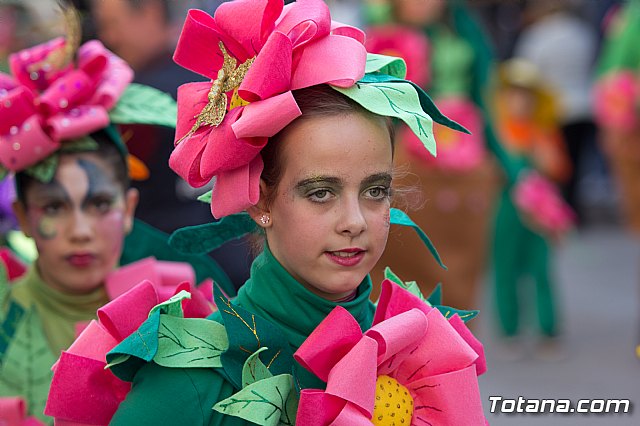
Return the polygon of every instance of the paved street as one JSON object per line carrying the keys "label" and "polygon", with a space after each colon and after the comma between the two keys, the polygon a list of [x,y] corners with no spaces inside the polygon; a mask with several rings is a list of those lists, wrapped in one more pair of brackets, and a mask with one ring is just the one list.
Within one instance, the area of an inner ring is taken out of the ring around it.
{"label": "paved street", "polygon": [[[496,338],[490,295],[486,298],[479,325],[478,334],[487,350],[488,373],[480,378],[482,396],[485,403],[485,413],[492,426],[510,425],[640,425],[640,361],[634,355],[634,348],[640,334],[640,242],[614,224],[592,226],[570,237],[558,251],[556,270],[564,316],[564,359],[549,360],[536,357],[536,322],[532,312],[524,323],[529,326],[526,332],[526,353],[518,359]],[[576,401],[581,398],[602,399],[613,398],[631,398],[633,412],[629,414],[490,414],[489,409],[490,403],[488,397],[498,395],[508,399],[527,398],[558,398]]]}

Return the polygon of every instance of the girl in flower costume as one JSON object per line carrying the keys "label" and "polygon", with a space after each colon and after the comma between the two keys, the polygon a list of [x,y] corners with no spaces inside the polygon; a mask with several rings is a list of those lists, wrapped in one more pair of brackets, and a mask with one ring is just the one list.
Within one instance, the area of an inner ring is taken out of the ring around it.
{"label": "girl in flower costume", "polygon": [[[133,216],[137,200],[137,192],[129,188],[127,151],[112,123],[142,123],[173,126],[175,118],[175,104],[168,95],[143,86],[129,85],[134,73],[127,64],[94,40],[79,46],[79,24],[73,11],[68,11],[69,35],[13,54],[10,58],[11,75],[0,73],[0,175],[15,174],[17,200],[13,205],[22,230],[33,239],[38,251],[37,257],[21,278],[17,278],[14,258],[2,256],[0,267],[0,397],[22,397],[24,401],[13,399],[12,406],[19,412],[26,402],[28,412],[44,420],[43,413],[52,376],[51,368],[61,351],[72,343],[83,324],[95,318],[97,309],[125,290],[121,278],[108,285],[118,263],[127,263],[159,252],[146,250],[141,232],[153,239],[153,244],[159,245],[159,234],[144,233],[147,228],[135,230]],[[127,234],[139,240],[124,243]],[[3,421],[8,411],[3,411],[0,416]],[[0,398],[5,410],[7,400]]]}
{"label": "girl in flower costume", "polygon": [[[610,22],[599,60],[597,81],[595,86],[594,107],[595,116],[599,126],[603,147],[621,192],[622,211],[628,227],[636,234],[640,231],[640,188],[638,181],[640,174],[640,51],[637,41],[640,36],[640,1],[632,0],[619,10]],[[636,347],[636,356],[640,359],[640,343]]]}
{"label": "girl in flower costume", "polygon": [[[214,189],[206,198],[219,222],[177,230],[171,243],[186,252],[207,251],[227,239],[258,230],[267,241],[252,266],[250,278],[231,301],[216,287],[213,298],[219,310],[207,319],[181,318],[186,292],[152,309],[147,320],[105,356],[112,373],[132,387],[108,382],[82,401],[95,406],[109,394],[116,413],[75,408],[87,389],[53,392],[57,380],[64,381],[60,359],[47,411],[62,420],[92,424],[289,425],[417,424],[424,423],[485,425],[476,376],[486,370],[482,347],[463,323],[475,314],[441,307],[438,293],[425,300],[414,283],[404,283],[389,270],[377,307],[369,300],[372,284],[368,274],[383,251],[390,222],[416,227],[403,212],[390,208],[393,146],[388,116],[404,120],[419,134],[427,150],[435,152],[431,120],[464,130],[441,114],[423,91],[404,79],[404,63],[396,58],[367,54],[361,30],[332,21],[326,4],[320,0],[302,0],[283,7],[282,0],[240,0],[221,4],[213,17],[199,10],[190,10],[174,56],[177,63],[211,78],[212,82],[187,84],[179,89],[176,146],[169,165],[191,184],[200,187],[215,177]],[[101,361],[78,341],[73,355]]]}

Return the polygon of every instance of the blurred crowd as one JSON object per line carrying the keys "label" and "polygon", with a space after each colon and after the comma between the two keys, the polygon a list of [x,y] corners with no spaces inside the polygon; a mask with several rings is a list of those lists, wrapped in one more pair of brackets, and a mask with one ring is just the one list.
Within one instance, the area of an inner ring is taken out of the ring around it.
{"label": "blurred crowd", "polygon": [[[640,17],[629,13],[636,1],[593,0],[327,0],[335,20],[368,28],[369,51],[404,56],[410,78],[425,88],[443,112],[473,132],[466,138],[436,127],[440,155],[437,160],[425,161],[414,158],[411,138],[400,128],[397,161],[405,172],[399,183],[420,187],[422,195],[410,213],[435,242],[450,270],[445,271],[420,259],[394,259],[395,248],[420,244],[392,229],[387,253],[380,264],[390,264],[406,279],[419,281],[427,294],[438,281],[446,286],[445,298],[453,306],[469,309],[478,305],[478,284],[488,269],[494,269],[498,318],[506,337],[518,335],[518,311],[514,285],[526,275],[535,280],[541,334],[552,339],[560,333],[553,284],[553,248],[573,224],[576,231],[598,219],[623,218],[632,228],[640,229],[640,197],[634,195],[638,161],[626,142],[640,136],[637,124],[617,126],[623,102],[631,103],[631,114],[637,111],[638,98],[617,96],[617,88],[598,86],[612,70],[629,69],[638,77],[638,63],[615,63],[625,52],[610,53],[623,26]],[[176,97],[177,87],[184,83],[204,78],[174,64],[171,56],[187,9],[199,8],[213,14],[220,0],[73,0],[82,16],[83,39],[97,38],[133,67],[136,82],[150,85]],[[134,184],[142,196],[135,216],[168,233],[182,227],[212,220],[207,205],[196,200],[209,186],[195,192],[166,166],[174,141],[174,129],[137,125],[122,128],[125,140],[145,142],[128,144],[132,153],[148,166],[149,178]],[[8,54],[63,33],[62,22],[55,0],[0,0],[0,71],[6,71]],[[238,287],[247,279],[251,256],[248,242],[235,241],[212,253]],[[381,270],[374,272],[374,282],[384,274]],[[524,173],[529,173],[526,185],[521,185]]]}

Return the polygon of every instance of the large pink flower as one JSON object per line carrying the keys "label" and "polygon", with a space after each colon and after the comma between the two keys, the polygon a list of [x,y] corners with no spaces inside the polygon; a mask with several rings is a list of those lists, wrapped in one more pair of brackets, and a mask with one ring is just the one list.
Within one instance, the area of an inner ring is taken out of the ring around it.
{"label": "large pink flower", "polygon": [[[270,138],[301,114],[290,91],[327,82],[340,87],[350,87],[364,75],[366,52],[363,45],[364,35],[360,30],[332,21],[326,4],[321,0],[301,0],[283,7],[283,0],[237,0],[220,5],[213,17],[200,10],[190,10],[173,59],[184,67],[215,80],[223,64],[223,55],[218,45],[222,42],[229,54],[240,64],[254,58],[236,93],[242,100],[239,107],[230,101],[229,112],[218,126],[204,125],[191,134],[196,118],[208,102],[208,94],[212,86],[211,82],[190,83],[180,87],[178,93],[178,118],[176,130],[177,145],[170,159],[170,166],[192,186],[203,186],[215,176],[216,180],[211,203],[213,215],[217,218],[241,211],[257,202],[259,195],[259,179],[263,164],[259,153]],[[231,100],[232,91],[226,94]]]}
{"label": "large pink flower", "polygon": [[10,171],[19,171],[37,163],[59,148],[62,140],[80,137],[105,127],[109,124],[108,111],[113,108],[133,77],[133,71],[125,62],[106,49],[99,41],[90,41],[79,47],[77,54],[77,68],[71,64],[62,69],[57,69],[45,60],[65,49],[65,41],[62,37],[13,54],[10,58],[10,65],[13,77],[0,72],[0,164]]}
{"label": "large pink flower", "polygon": [[396,424],[417,425],[485,425],[476,376],[486,370],[482,347],[456,314],[447,321],[438,309],[430,307],[415,296],[389,281],[385,281],[372,327],[363,334],[356,320],[343,308],[337,306],[308,338],[294,355],[298,362],[327,383],[326,390],[304,389],[301,394],[296,424],[305,426],[389,424],[389,417],[393,417]]}

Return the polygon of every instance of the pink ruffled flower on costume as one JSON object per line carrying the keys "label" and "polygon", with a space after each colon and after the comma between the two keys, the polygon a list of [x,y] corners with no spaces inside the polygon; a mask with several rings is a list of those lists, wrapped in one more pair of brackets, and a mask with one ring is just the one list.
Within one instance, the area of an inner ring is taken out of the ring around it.
{"label": "pink ruffled flower on costume", "polygon": [[471,170],[477,167],[483,162],[487,155],[483,135],[483,121],[480,111],[470,100],[459,97],[440,98],[435,103],[443,114],[460,124],[470,131],[470,134],[460,132],[434,122],[434,136],[438,143],[437,157],[425,156],[422,143],[412,131],[405,126],[400,133],[401,139],[406,145],[408,151],[424,161],[427,165],[445,170],[462,172]]}
{"label": "pink ruffled flower on costume", "polygon": [[77,54],[77,68],[71,64],[61,69],[57,69],[47,62],[49,58],[65,49],[65,39],[59,38],[11,55],[9,62],[13,77],[0,72],[0,165],[11,171],[20,171],[41,161],[59,148],[61,141],[81,137],[105,127],[109,124],[108,111],[113,108],[133,77],[133,72],[127,64],[108,50],[98,41],[90,41],[79,47]]}
{"label": "pink ruffled flower on costume", "polygon": [[386,279],[372,326],[363,334],[356,320],[344,308],[336,307],[302,345],[294,356],[299,363],[327,383],[326,390],[304,389],[301,393],[296,423],[301,426],[347,426],[379,424],[389,424],[391,418],[398,424],[415,425],[432,424],[461,425],[484,425],[485,421],[476,377],[486,370],[483,348],[456,314],[447,321],[437,308],[432,308],[410,293]]}
{"label": "pink ruffled flower on costume", "polygon": [[[268,140],[301,114],[290,91],[327,82],[342,87],[349,87],[364,75],[366,56],[363,33],[357,29],[332,21],[327,5],[321,0],[300,0],[284,7],[282,0],[238,0],[220,5],[213,17],[200,10],[190,10],[173,58],[184,67],[207,77],[224,87],[225,78],[235,74],[235,83],[227,85],[227,113],[218,125],[194,126],[204,108],[215,105],[209,97],[213,82],[188,83],[180,87],[178,93],[178,118],[176,130],[176,147],[170,158],[170,167],[192,186],[200,187],[216,178],[211,200],[212,214],[217,218],[239,212],[256,203],[259,197],[259,179],[263,164],[259,154]],[[219,72],[230,60],[235,71]],[[221,44],[228,53],[229,59],[222,53]],[[222,109],[224,99],[215,103]]]}
{"label": "pink ruffled flower on costume", "polygon": [[407,74],[406,79],[411,81],[422,87],[426,87],[430,82],[431,77],[430,72],[430,44],[426,36],[420,32],[404,26],[396,25],[384,25],[380,26],[371,27],[366,30],[367,38],[365,45],[368,52],[385,55],[400,57],[405,60],[407,67]]}
{"label": "pink ruffled flower on costume", "polygon": [[[106,354],[136,330],[147,318],[152,308],[184,290],[191,294],[191,298],[181,301],[186,318],[204,318],[213,311],[213,303],[193,283],[195,277],[190,265],[177,262],[168,262],[147,258],[114,271],[107,279],[105,286],[112,301],[98,310],[98,321],[93,320],[84,328],[71,346],[63,352],[53,368],[54,374],[46,407],[45,414],[56,418],[56,425],[71,425],[82,424],[105,425],[109,423],[113,415],[130,390],[131,384],[116,377],[106,366]],[[200,285],[213,285],[209,282]]]}
{"label": "pink ruffled flower on costume", "polygon": [[44,426],[44,423],[33,416],[27,416],[27,408],[26,403],[21,397],[0,397],[0,424],[10,426]]}
{"label": "pink ruffled flower on costume", "polygon": [[575,213],[560,195],[558,189],[553,183],[536,172],[531,172],[519,180],[514,188],[514,201],[517,207],[535,222],[536,225],[540,227],[545,231],[550,232],[554,235],[560,235],[571,229],[575,222]]}
{"label": "pink ruffled flower on costume", "polygon": [[631,131],[637,128],[640,114],[639,100],[640,98],[640,81],[634,72],[627,70],[610,74],[604,77],[597,82],[594,88],[594,108],[595,116],[601,127],[608,128],[612,128],[625,131]]}

